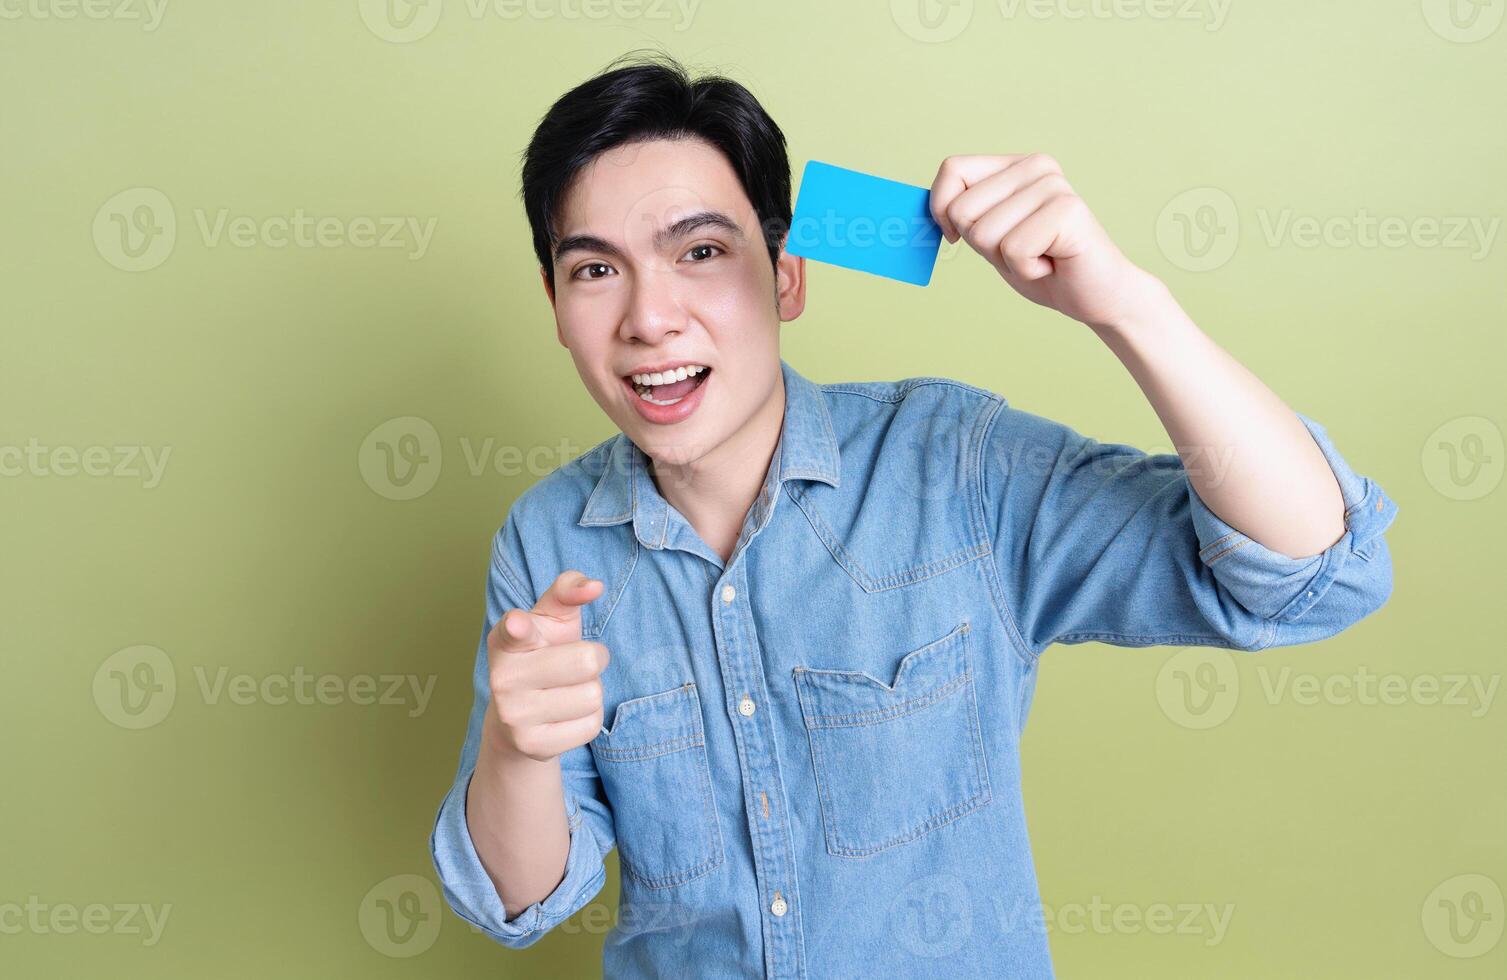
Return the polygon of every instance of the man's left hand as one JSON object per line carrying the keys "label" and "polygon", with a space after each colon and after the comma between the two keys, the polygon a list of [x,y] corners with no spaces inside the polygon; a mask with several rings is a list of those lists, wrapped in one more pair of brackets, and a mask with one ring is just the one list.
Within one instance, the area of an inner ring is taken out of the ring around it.
{"label": "man's left hand", "polygon": [[1029,155],[955,155],[944,159],[930,190],[930,211],[950,243],[961,238],[993,265],[1007,283],[1028,299],[1092,326],[1113,325],[1141,303],[1151,276],[1124,258],[1082,199],[1072,189],[1054,158],[1037,152]]}

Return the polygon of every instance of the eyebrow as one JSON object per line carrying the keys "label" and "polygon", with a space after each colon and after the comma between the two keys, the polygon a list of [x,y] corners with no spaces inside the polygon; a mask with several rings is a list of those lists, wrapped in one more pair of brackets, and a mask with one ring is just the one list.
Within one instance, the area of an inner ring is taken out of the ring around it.
{"label": "eyebrow", "polygon": [[[694,231],[706,227],[718,228],[728,233],[741,245],[746,239],[739,225],[723,212],[714,210],[704,210],[684,217],[656,231],[653,237],[654,245],[658,250]],[[559,262],[563,256],[572,251],[594,251],[618,258],[623,258],[623,252],[619,247],[601,237],[589,234],[568,236],[557,243],[554,250],[554,261]]]}

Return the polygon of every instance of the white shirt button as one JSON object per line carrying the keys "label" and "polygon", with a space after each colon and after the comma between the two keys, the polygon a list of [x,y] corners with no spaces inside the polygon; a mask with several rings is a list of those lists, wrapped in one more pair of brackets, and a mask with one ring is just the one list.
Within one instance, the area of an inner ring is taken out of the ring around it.
{"label": "white shirt button", "polygon": [[787,904],[777,891],[775,897],[771,905],[771,912],[776,916],[783,916],[787,910]]}
{"label": "white shirt button", "polygon": [[745,696],[739,701],[738,709],[741,714],[746,717],[754,714],[756,707],[755,702],[749,697]]}
{"label": "white shirt button", "polygon": [[735,597],[736,591],[734,587],[730,584],[724,586],[721,592],[721,597],[724,603],[731,603]]}

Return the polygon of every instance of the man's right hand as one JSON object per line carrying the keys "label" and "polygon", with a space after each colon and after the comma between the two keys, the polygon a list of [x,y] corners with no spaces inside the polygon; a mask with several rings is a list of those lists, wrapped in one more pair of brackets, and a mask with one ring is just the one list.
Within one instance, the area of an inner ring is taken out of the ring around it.
{"label": "man's right hand", "polygon": [[586,744],[599,733],[603,720],[603,688],[599,677],[610,659],[606,645],[581,639],[580,607],[600,596],[605,584],[572,569],[561,573],[531,610],[511,609],[502,614],[487,638],[492,705],[485,723],[493,729],[493,744],[508,754],[546,762],[575,747]]}

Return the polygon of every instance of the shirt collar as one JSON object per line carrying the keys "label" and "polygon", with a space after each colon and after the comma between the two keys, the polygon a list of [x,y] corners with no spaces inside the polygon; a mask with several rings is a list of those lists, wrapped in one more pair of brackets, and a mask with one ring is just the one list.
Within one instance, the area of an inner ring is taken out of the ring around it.
{"label": "shirt collar", "polygon": [[[840,456],[824,394],[817,385],[797,372],[782,358],[780,362],[786,401],[780,435],[757,507],[767,509],[778,486],[787,480],[808,479],[839,487]],[[669,530],[669,505],[656,488],[648,468],[650,460],[624,433],[617,434],[604,457],[604,468],[576,523],[581,526],[619,525],[632,519],[636,536],[647,547],[662,548]]]}

